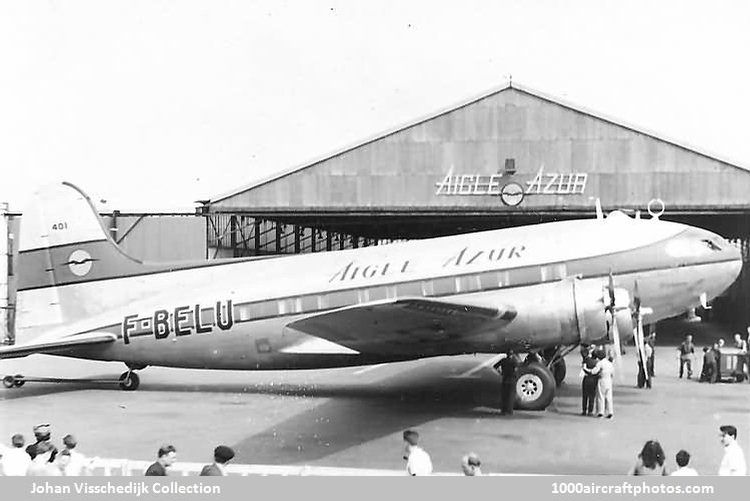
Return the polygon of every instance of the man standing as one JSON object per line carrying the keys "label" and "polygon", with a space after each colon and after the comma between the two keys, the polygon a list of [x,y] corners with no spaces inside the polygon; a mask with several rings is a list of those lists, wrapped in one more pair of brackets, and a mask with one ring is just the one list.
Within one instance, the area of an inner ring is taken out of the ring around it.
{"label": "man standing", "polygon": [[652,372],[650,369],[652,363],[651,358],[653,351],[649,343],[643,343],[643,359],[641,359],[640,354],[637,353],[638,369],[637,384],[638,388],[644,388],[644,386],[649,389],[653,386],[652,385],[650,374]]}
{"label": "man standing", "polygon": [[692,376],[692,367],[691,363],[695,352],[695,348],[692,339],[693,339],[691,334],[687,334],[684,341],[681,344],[678,349],[680,354],[680,359],[679,378],[683,377],[684,370],[685,365],[687,368],[687,377],[689,380]]}
{"label": "man standing", "polygon": [[738,363],[738,369],[742,374],[746,374],[746,370],[748,347],[747,342],[743,339],[739,333],[734,334],[734,341],[733,346],[739,350]]}
{"label": "man standing", "polygon": [[419,439],[419,433],[413,430],[407,430],[403,432],[403,439],[405,443],[404,458],[407,462],[407,474],[411,476],[422,476],[431,475],[432,471],[432,464],[429,454],[418,445]]}
{"label": "man standing", "polygon": [[235,455],[234,451],[229,446],[219,445],[214,450],[214,463],[205,466],[201,471],[200,476],[227,476],[226,465]]}
{"label": "man standing", "polygon": [[593,372],[599,360],[592,356],[589,356],[584,360],[582,369],[584,374],[582,382],[582,410],[581,415],[593,415],[594,405],[596,399],[598,375]]}
{"label": "man standing", "polygon": [[742,476],[746,475],[746,464],[744,454],[736,440],[737,436],[737,432],[736,427],[729,425],[724,425],[719,428],[720,432],[721,442],[724,447],[724,455],[721,462],[718,474],[722,476]]}
{"label": "man standing", "polygon": [[613,385],[614,365],[606,358],[606,354],[600,350],[597,354],[598,362],[593,372],[599,375],[598,381],[597,396],[598,417],[602,417],[606,414],[607,418],[613,418]]}
{"label": "man standing", "polygon": [[20,434],[16,434],[12,436],[11,442],[13,447],[5,450],[0,461],[0,475],[9,476],[25,476],[31,462],[31,458],[23,448],[25,441],[24,437]]}
{"label": "man standing", "polygon": [[170,445],[163,445],[158,451],[158,457],[156,462],[149,466],[145,473],[145,476],[166,476],[167,474],[166,468],[172,466],[176,459],[176,450],[174,446]]}
{"label": "man standing", "polygon": [[56,455],[57,448],[51,444],[51,428],[50,424],[40,424],[33,427],[33,432],[36,439],[36,443],[27,446],[26,451],[32,460],[34,459],[40,444],[48,444],[54,449]]}
{"label": "man standing", "polygon": [[63,439],[63,443],[70,456],[70,460],[65,470],[65,475],[70,476],[91,475],[90,461],[82,454],[75,449],[77,445],[77,441],[74,436],[68,434]]}
{"label": "man standing", "polygon": [[501,415],[512,415],[515,402],[516,371],[518,366],[514,351],[509,349],[506,357],[501,360],[495,367],[496,371],[499,367],[502,373],[501,390],[501,402],[502,408]]}

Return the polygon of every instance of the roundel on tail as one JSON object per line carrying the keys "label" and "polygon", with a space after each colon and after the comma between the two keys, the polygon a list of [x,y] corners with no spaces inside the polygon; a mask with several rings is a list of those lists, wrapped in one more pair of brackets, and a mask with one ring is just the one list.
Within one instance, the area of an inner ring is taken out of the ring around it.
{"label": "roundel on tail", "polygon": [[71,272],[77,276],[82,277],[88,274],[92,267],[92,263],[93,261],[90,254],[86,250],[79,249],[72,252],[68,260],[68,265]]}

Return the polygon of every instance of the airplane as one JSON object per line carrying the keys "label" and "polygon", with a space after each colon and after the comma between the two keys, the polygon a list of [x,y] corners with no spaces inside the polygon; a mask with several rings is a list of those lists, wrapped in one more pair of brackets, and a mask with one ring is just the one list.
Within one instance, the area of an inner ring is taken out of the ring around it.
{"label": "airplane", "polygon": [[[517,408],[543,410],[553,401],[556,385],[564,375],[564,356],[580,344],[619,344],[642,333],[642,322],[651,323],[680,314],[721,294],[737,277],[743,264],[739,250],[721,237],[706,230],[660,219],[632,217],[618,210],[595,219],[569,220],[353,249],[291,256],[256,257],[171,264],[144,263],[127,255],[113,242],[86,193],[65,181],[40,190],[37,202],[24,212],[19,238],[16,345],[0,347],[0,359],[42,354],[126,363],[127,369],[116,381],[122,390],[136,390],[141,382],[136,372],[148,366],[241,370],[314,369],[387,363],[431,357],[478,353],[505,354],[509,352],[541,354],[540,361],[520,365],[516,384]],[[5,387],[17,387],[34,379],[18,375],[4,378]]]}

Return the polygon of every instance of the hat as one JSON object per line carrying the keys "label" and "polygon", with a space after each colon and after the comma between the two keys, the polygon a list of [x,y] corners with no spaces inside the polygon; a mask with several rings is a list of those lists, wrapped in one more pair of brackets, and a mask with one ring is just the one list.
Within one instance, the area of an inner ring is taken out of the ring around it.
{"label": "hat", "polygon": [[33,431],[35,436],[39,439],[45,440],[49,438],[51,433],[51,428],[50,424],[40,424],[33,427]]}
{"label": "hat", "polygon": [[220,445],[215,448],[214,453],[214,457],[216,461],[223,464],[227,462],[232,459],[236,455],[232,448],[224,445]]}

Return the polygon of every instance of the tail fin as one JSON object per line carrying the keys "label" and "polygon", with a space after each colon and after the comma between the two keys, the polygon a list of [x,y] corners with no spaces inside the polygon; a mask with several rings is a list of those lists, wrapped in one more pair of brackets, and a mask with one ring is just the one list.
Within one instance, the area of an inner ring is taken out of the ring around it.
{"label": "tail fin", "polygon": [[46,186],[37,192],[35,198],[22,214],[18,253],[18,282],[16,324],[17,341],[26,342],[51,326],[75,321],[100,312],[118,298],[97,295],[96,281],[134,273],[142,269],[144,265],[123,253],[110,237],[88,196],[72,184],[64,182]]}

